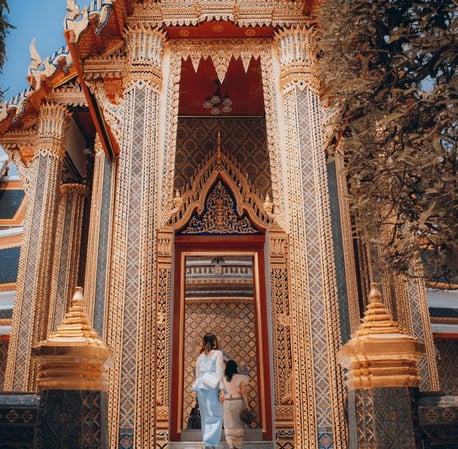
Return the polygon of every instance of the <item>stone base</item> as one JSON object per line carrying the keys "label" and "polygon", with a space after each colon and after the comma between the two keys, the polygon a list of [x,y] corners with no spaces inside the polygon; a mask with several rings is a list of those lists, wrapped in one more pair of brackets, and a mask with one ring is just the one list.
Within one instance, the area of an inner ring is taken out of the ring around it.
{"label": "stone base", "polygon": [[39,395],[35,394],[21,393],[0,393],[0,448],[29,449],[33,447],[34,438],[39,406]]}
{"label": "stone base", "polygon": [[349,447],[349,449],[391,449],[395,448],[410,449],[416,449],[416,443],[413,422],[412,397],[413,392],[408,388],[393,387],[395,388],[382,388],[351,390],[348,394]]}
{"label": "stone base", "polygon": [[107,427],[107,398],[105,392],[84,390],[45,390],[40,395],[40,401],[34,449],[82,449],[108,449]]}

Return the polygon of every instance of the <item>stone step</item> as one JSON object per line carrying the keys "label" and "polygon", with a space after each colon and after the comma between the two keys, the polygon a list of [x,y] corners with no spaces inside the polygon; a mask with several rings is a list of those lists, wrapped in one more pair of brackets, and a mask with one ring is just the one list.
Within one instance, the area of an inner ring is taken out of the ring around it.
{"label": "stone step", "polygon": [[[275,449],[275,444],[271,441],[243,441],[243,449]],[[189,441],[185,442],[168,442],[168,449],[202,449],[202,443],[195,441]],[[218,447],[218,449],[228,449],[227,443],[221,442]]]}
{"label": "stone step", "polygon": [[[202,449],[202,440],[201,431],[197,429],[186,429],[181,431],[181,437],[182,441],[178,442],[168,442],[168,449]],[[275,444],[271,441],[262,441],[262,433],[261,429],[246,429],[244,435],[243,449],[275,449]],[[225,440],[223,431],[220,445],[219,443],[218,449],[228,449],[228,446]]]}
{"label": "stone step", "polygon": [[[201,442],[202,440],[201,429],[183,429],[181,432],[181,441],[184,442],[190,441],[194,442],[196,441]],[[262,429],[245,429],[244,436],[244,441],[262,441]],[[224,430],[221,437],[221,442],[225,442],[224,435]]]}

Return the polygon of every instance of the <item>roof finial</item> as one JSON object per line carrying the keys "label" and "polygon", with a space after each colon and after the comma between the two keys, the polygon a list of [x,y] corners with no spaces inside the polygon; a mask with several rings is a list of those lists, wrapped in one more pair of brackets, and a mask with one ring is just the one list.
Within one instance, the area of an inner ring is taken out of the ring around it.
{"label": "roof finial", "polygon": [[33,38],[29,46],[30,55],[31,63],[30,62],[29,70],[38,68],[43,61],[42,58],[36,48],[36,38]]}

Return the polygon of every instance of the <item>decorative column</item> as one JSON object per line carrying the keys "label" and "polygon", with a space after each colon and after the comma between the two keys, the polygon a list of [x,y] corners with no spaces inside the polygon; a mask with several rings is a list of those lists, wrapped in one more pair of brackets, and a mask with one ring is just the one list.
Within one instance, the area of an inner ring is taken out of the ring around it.
{"label": "decorative column", "polygon": [[77,280],[79,264],[79,249],[81,245],[81,232],[83,213],[84,201],[87,191],[86,186],[78,183],[69,183],[61,185],[56,229],[55,230],[55,239],[52,282],[49,303],[48,335],[54,331],[61,322],[68,308]]}
{"label": "decorative column", "polygon": [[[343,273],[345,276],[345,287],[346,293],[345,297],[346,307],[348,314],[348,322],[349,334],[345,337],[349,338],[356,330],[360,322],[360,313],[358,289],[358,277],[362,277],[357,268],[355,252],[354,232],[351,219],[350,206],[348,196],[348,188],[347,179],[344,173],[344,163],[342,153],[336,153],[334,163],[336,188],[337,192],[338,200],[337,208],[340,221],[340,225],[343,256]],[[343,334],[343,341],[346,341]],[[368,288],[362,291],[368,291]],[[342,306],[341,309],[346,309]]]}
{"label": "decorative column", "polygon": [[108,415],[106,393],[105,370],[109,363],[111,351],[99,338],[88,322],[84,309],[82,288],[77,286],[68,312],[56,332],[33,348],[33,355],[37,359],[39,367],[37,384],[40,391],[40,400],[34,445],[34,449],[56,448],[81,449],[108,449],[107,428]]}
{"label": "decorative column", "polygon": [[362,323],[351,340],[344,345],[338,356],[339,363],[346,369],[346,379],[348,391],[348,409],[349,449],[390,449],[394,448],[413,449],[417,448],[414,434],[411,389],[418,387],[420,379],[417,363],[424,354],[424,344],[417,339],[406,334],[393,319],[382,302],[380,292],[374,283],[369,294],[368,306]]}
{"label": "decorative column", "polygon": [[62,163],[66,132],[69,121],[69,114],[64,106],[52,103],[45,103],[40,108],[37,142],[34,156],[29,169],[29,184],[27,192],[27,206],[24,224],[24,231],[17,280],[17,286],[5,381],[5,391],[33,391],[36,387],[36,373],[31,357],[31,348],[46,337],[47,325],[47,316],[50,294],[55,227]]}
{"label": "decorative column", "polygon": [[439,391],[440,387],[439,377],[437,363],[437,356],[434,344],[428,301],[423,269],[420,265],[420,262],[416,262],[418,277],[407,279],[399,276],[396,280],[396,296],[398,299],[395,303],[398,308],[398,320],[403,327],[413,336],[423,341],[425,345],[425,352],[426,356],[419,362],[419,368],[421,377],[420,388],[423,391]]}
{"label": "decorative column", "polygon": [[108,282],[109,265],[109,245],[110,239],[114,177],[113,162],[106,158],[99,138],[97,136],[94,147],[94,161],[90,210],[90,217],[85,276],[85,303],[88,316],[95,330],[102,336],[107,335],[104,326],[106,310],[107,292],[106,286]]}
{"label": "decorative column", "polygon": [[276,38],[278,44],[280,65],[280,87],[283,101],[285,144],[283,156],[286,178],[284,193],[286,209],[285,214],[289,232],[291,320],[294,389],[293,393],[295,421],[295,447],[312,449],[333,447],[337,449],[346,447],[346,437],[344,425],[343,385],[339,368],[336,361],[336,354],[341,345],[340,336],[337,291],[333,249],[325,155],[323,141],[323,114],[318,95],[318,81],[314,73],[314,58],[316,52],[312,30],[301,27],[295,27],[279,32]]}
{"label": "decorative column", "polygon": [[272,315],[273,367],[274,396],[276,441],[278,446],[287,447],[294,435],[292,431],[293,425],[293,394],[292,390],[293,384],[292,362],[291,329],[289,292],[288,257],[288,241],[287,234],[276,226],[272,226],[269,231],[270,286],[271,292]]}
{"label": "decorative column", "polygon": [[162,77],[161,66],[165,37],[162,32],[143,22],[137,22],[127,28],[128,60],[121,111],[121,136],[115,195],[110,288],[110,302],[108,306],[107,341],[111,347],[121,349],[116,355],[110,377],[110,436],[112,448],[122,443],[122,447],[155,447],[157,403],[156,355],[154,351],[157,341],[157,283],[156,279],[157,265],[156,241],[159,218],[165,205],[159,201],[162,171],[161,167],[162,157],[159,141],[160,117],[159,106]]}

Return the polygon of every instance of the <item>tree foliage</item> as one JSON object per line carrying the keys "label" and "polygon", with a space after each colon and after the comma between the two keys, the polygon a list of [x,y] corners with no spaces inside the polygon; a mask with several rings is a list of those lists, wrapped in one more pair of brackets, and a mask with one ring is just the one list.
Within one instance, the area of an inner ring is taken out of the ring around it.
{"label": "tree foliage", "polygon": [[[9,12],[9,6],[7,0],[0,0],[0,70],[4,66],[6,55],[6,42],[5,44],[6,37],[10,29],[14,27],[9,23],[5,14]],[[3,95],[0,91],[0,100]]]}
{"label": "tree foliage", "polygon": [[329,141],[330,151],[342,151],[349,188],[350,201],[359,233],[365,241],[380,245],[392,269],[409,275],[413,257],[427,254],[429,276],[442,280],[458,272],[458,244],[457,109],[458,13],[456,0],[322,0],[317,9],[319,45],[320,51],[318,66],[323,84],[324,98],[335,111],[332,121],[333,135]]}

